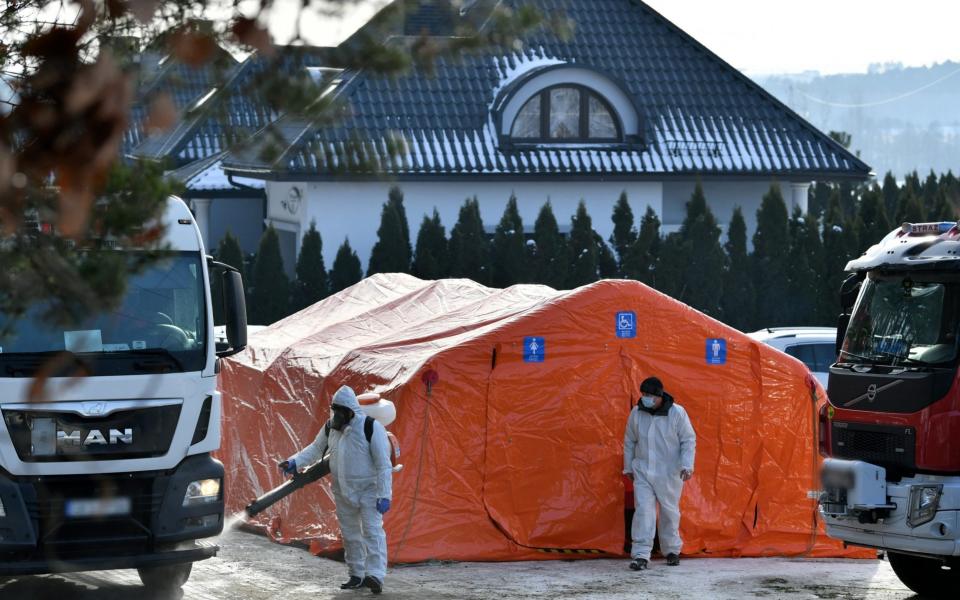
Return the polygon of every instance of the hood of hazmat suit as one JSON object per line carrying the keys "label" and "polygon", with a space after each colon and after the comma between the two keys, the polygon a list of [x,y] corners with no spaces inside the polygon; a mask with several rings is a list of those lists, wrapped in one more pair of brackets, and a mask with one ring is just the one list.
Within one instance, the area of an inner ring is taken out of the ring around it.
{"label": "hood of hazmat suit", "polygon": [[342,406],[349,409],[355,413],[355,415],[362,412],[360,403],[353,389],[348,386],[341,386],[333,396],[331,405]]}

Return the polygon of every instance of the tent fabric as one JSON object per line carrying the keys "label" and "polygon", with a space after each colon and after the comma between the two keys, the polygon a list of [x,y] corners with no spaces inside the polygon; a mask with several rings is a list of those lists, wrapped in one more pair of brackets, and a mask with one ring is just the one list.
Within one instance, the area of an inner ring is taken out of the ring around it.
{"label": "tent fabric", "polygon": [[[311,441],[325,422],[332,393],[346,383],[361,392],[377,392],[397,405],[397,420],[390,427],[401,442],[403,470],[394,475],[394,506],[385,519],[391,561],[448,560],[529,560],[596,554],[623,554],[624,538],[623,429],[643,378],[656,374],[690,416],[698,437],[695,476],[683,490],[681,531],[685,554],[719,556],[799,555],[825,557],[856,555],[824,535],[809,491],[818,489],[815,410],[825,397],[801,363],[635,281],[607,280],[566,292],[529,284],[494,290],[468,280],[423,281],[407,275],[381,273],[252,335],[248,350],[224,362],[221,377],[224,419],[221,456],[226,465],[227,508],[240,512],[247,502],[283,482],[275,464]],[[341,548],[329,484],[325,479],[288,497],[251,523],[278,540],[307,542],[316,553],[331,553]],[[618,327],[618,312],[634,312],[634,329]],[[713,339],[723,340],[726,352],[710,356]],[[432,371],[439,377],[430,387],[424,375]]]}

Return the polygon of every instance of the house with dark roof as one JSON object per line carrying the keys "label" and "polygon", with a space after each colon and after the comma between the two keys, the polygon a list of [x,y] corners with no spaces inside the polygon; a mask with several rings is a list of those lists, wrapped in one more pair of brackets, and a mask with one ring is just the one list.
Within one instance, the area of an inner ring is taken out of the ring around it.
{"label": "house with dark roof", "polygon": [[[620,193],[625,191],[636,216],[650,206],[660,215],[665,233],[678,229],[695,184],[702,182],[708,202],[724,228],[736,206],[741,206],[751,231],[761,199],[774,181],[780,184],[788,204],[806,209],[809,186],[815,181],[862,180],[870,177],[871,168],[640,0],[502,0],[501,4],[533,4],[544,14],[565,14],[575,25],[570,36],[561,36],[545,27],[528,34],[521,48],[489,48],[452,59],[440,58],[430,71],[418,67],[392,78],[349,69],[340,74],[335,97],[349,109],[345,117],[324,124],[280,117],[276,124],[284,133],[285,146],[268,156],[259,150],[266,142],[267,131],[257,134],[245,148],[218,159],[225,175],[263,181],[267,200],[266,221],[288,233],[286,255],[297,250],[302,235],[314,220],[324,239],[327,264],[346,235],[365,262],[375,242],[381,208],[392,185],[402,188],[411,224],[437,208],[445,225],[452,228],[464,198],[477,196],[485,224],[495,226],[510,195],[516,195],[524,223],[531,227],[542,204],[549,200],[560,222],[567,221],[583,199],[596,229],[605,240],[612,233],[611,210]],[[460,3],[456,9],[449,1],[424,0],[418,9],[409,11],[385,44],[409,44],[413,38],[454,36],[460,18],[481,20],[494,2]]]}
{"label": "house with dark roof", "polygon": [[[219,49],[216,59],[197,67],[183,64],[171,56],[163,58],[141,86],[133,111],[132,126],[126,133],[124,151],[130,157],[163,162],[170,176],[184,184],[183,196],[194,212],[207,248],[213,250],[228,230],[237,237],[244,252],[254,253],[265,226],[266,200],[264,181],[225,173],[221,164],[227,151],[278,119],[279,115],[264,96],[273,90],[309,82],[321,90],[338,70],[325,67],[327,48],[303,47],[279,47],[268,56],[255,53],[239,63]],[[168,93],[180,117],[170,130],[149,132],[143,128],[151,101],[159,95]],[[296,232],[282,231],[285,264],[291,276],[295,262]]]}

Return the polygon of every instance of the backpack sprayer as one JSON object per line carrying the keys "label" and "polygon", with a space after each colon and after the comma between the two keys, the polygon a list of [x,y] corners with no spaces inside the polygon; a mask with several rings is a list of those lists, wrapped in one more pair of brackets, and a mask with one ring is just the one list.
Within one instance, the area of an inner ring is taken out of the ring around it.
{"label": "backpack sprayer", "polygon": [[[309,484],[321,479],[330,473],[329,455],[325,455],[321,461],[295,474],[287,481],[251,502],[245,509],[247,516],[252,517],[260,513],[281,500]],[[396,416],[396,410],[394,405],[391,401],[380,398],[379,394],[368,393],[357,397],[366,415],[374,420],[378,421],[385,427],[394,421]],[[393,472],[398,472],[402,469],[402,465],[397,463],[400,456],[400,447],[397,439],[392,433],[386,432],[391,445],[391,457],[393,464]],[[364,427],[368,443],[372,434],[372,427]]]}

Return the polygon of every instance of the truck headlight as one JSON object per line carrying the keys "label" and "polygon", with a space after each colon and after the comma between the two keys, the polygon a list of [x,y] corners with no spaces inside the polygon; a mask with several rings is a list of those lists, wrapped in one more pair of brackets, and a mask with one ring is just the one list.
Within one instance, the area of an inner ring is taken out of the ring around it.
{"label": "truck headlight", "polygon": [[183,502],[184,507],[200,505],[216,502],[219,498],[221,486],[221,479],[205,479],[191,482],[187,487]]}
{"label": "truck headlight", "polygon": [[919,485],[911,486],[909,501],[909,512],[907,518],[907,524],[912,527],[916,527],[932,520],[937,512],[940,497],[942,493],[942,484],[934,485]]}

